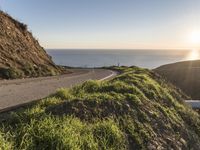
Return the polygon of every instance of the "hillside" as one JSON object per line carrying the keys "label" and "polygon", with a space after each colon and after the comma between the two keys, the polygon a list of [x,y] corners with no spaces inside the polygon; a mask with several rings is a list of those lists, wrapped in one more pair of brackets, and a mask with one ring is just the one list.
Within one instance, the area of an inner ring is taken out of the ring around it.
{"label": "hillside", "polygon": [[162,66],[155,69],[155,71],[164,77],[175,85],[182,89],[186,94],[191,96],[193,100],[194,99],[200,99],[200,91],[199,93],[200,87],[200,60],[195,60],[197,61],[189,61],[181,62],[165,65]]}
{"label": "hillside", "polygon": [[186,105],[182,100],[189,98],[170,84],[166,83],[161,77],[151,71],[135,67],[122,67],[118,68],[114,68],[122,73],[110,81],[88,81],[82,84],[69,89],[60,89],[54,94],[42,100],[13,112],[0,115],[0,149],[15,149],[57,149],[61,150],[72,149],[94,150],[101,149],[111,150],[136,149],[192,149],[196,150],[200,149],[200,120],[199,115]]}
{"label": "hillside", "polygon": [[37,76],[41,76],[54,75],[59,73],[60,71],[52,61],[45,51],[39,44],[38,42],[27,29],[27,26],[24,24],[19,22],[8,15],[1,11],[0,12],[0,78],[7,78],[5,79],[13,78],[30,77]]}

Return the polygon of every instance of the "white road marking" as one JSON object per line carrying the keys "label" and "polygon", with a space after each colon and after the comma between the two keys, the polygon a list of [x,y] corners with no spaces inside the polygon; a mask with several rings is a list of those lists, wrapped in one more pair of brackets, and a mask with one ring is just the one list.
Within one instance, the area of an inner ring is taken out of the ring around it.
{"label": "white road marking", "polygon": [[111,73],[112,71],[111,75],[108,76],[101,79],[98,80],[101,81],[102,81],[110,78],[117,75],[117,73],[113,71],[110,70]]}

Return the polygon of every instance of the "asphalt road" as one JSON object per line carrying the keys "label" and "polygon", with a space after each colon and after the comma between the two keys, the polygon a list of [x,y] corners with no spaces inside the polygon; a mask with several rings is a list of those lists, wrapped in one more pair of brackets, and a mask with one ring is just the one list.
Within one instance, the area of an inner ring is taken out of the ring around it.
{"label": "asphalt road", "polygon": [[116,72],[110,70],[102,69],[75,69],[77,70],[72,70],[73,72],[74,73],[57,76],[49,77],[30,78],[26,79],[8,80],[1,80],[0,83],[0,111],[1,111],[12,108],[31,102],[35,100],[41,99],[55,92],[58,88],[65,87],[71,87],[77,84],[79,84],[87,80],[93,79],[94,80],[105,80],[111,78],[117,74]]}

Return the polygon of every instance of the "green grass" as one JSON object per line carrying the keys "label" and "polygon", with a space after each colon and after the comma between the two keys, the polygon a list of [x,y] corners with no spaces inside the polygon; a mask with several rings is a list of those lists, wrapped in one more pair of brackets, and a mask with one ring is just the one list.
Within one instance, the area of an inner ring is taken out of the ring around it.
{"label": "green grass", "polygon": [[129,149],[156,149],[160,148],[179,149],[196,149],[200,148],[200,122],[199,115],[181,101],[187,97],[182,92],[166,82],[159,76],[148,70],[135,67],[116,67],[114,68],[122,73],[110,81],[88,81],[82,84],[69,89],[60,89],[55,93],[48,97],[30,106],[0,116],[0,149],[36,149],[38,150],[43,149],[52,150],[57,149],[61,150],[98,149],[108,150]]}

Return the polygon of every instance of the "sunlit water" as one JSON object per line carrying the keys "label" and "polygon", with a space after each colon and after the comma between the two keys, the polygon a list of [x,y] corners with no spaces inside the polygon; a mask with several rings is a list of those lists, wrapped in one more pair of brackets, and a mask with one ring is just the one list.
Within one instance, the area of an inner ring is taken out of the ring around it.
{"label": "sunlit water", "polygon": [[193,49],[190,51],[189,52],[186,58],[188,60],[196,60],[200,58],[200,53],[198,49]]}
{"label": "sunlit water", "polygon": [[77,67],[98,67],[116,65],[134,66],[138,66],[146,68],[150,68],[150,69],[158,67],[158,66],[170,63],[187,60],[192,60],[199,59],[200,55],[198,50],[68,50],[70,49],[62,50],[57,49],[53,50],[47,50],[48,54],[52,56],[53,60],[56,64],[61,65]]}

